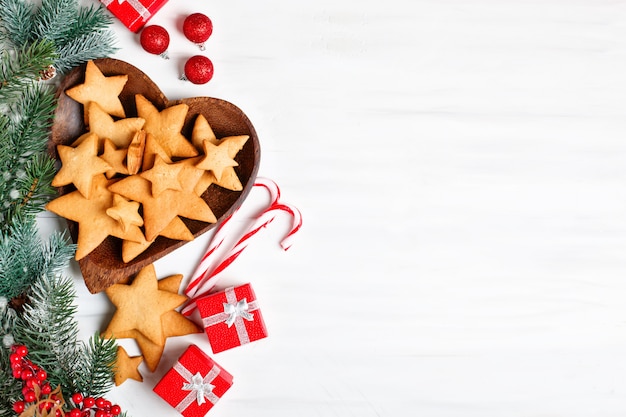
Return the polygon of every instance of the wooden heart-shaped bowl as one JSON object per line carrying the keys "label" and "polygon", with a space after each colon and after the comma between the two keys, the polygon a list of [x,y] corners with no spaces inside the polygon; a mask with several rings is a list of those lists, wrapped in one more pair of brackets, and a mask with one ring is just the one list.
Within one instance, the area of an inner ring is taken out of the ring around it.
{"label": "wooden heart-shaped bowl", "polygon": [[[191,138],[191,133],[196,116],[201,114],[207,119],[217,138],[238,135],[250,135],[248,140],[234,159],[238,164],[235,170],[243,186],[242,191],[231,191],[212,184],[202,196],[217,218],[217,223],[211,224],[193,220],[182,219],[195,237],[210,230],[230,215],[241,205],[253,186],[257,174],[260,161],[260,150],[258,138],[254,128],[247,116],[236,106],[224,100],[208,97],[198,97],[169,101],[154,82],[140,70],[126,62],[114,59],[106,58],[93,61],[105,76],[127,74],[129,79],[119,97],[125,109],[127,117],[136,117],[135,94],[141,94],[149,100],[160,110],[173,105],[185,103],[189,108],[182,131],[187,138]],[[86,285],[90,292],[97,293],[118,282],[124,281],[138,272],[145,266],[172,252],[188,242],[159,237],[148,249],[128,263],[123,262],[121,254],[121,239],[109,237],[89,254],[78,261]],[[82,105],[68,97],[65,93],[67,89],[84,82],[85,65],[74,69],[65,76],[57,90],[57,104],[48,147],[48,152],[57,159],[57,144],[69,145],[86,131]],[[78,224],[68,220],[68,227],[73,240],[77,242]],[[59,187],[59,193],[64,194],[74,190],[73,186]]]}

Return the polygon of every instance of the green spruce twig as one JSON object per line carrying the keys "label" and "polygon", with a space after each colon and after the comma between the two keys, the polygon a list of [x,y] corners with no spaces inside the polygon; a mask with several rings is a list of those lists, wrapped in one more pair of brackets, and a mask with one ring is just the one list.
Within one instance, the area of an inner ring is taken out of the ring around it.
{"label": "green spruce twig", "polygon": [[19,215],[33,215],[43,210],[44,205],[54,191],[50,184],[55,172],[54,162],[47,154],[47,139],[55,103],[53,92],[49,87],[40,83],[35,83],[27,86],[22,92],[21,99],[10,103],[4,114],[0,115],[0,168],[2,177],[0,181],[0,230],[6,230],[13,222],[13,218]]}
{"label": "green spruce twig", "polygon": [[56,50],[54,44],[49,41],[43,40],[39,40],[24,46],[16,50],[5,49],[0,52],[0,103],[6,103],[18,100],[24,90],[30,88],[39,77],[42,70],[53,64],[56,56]]}

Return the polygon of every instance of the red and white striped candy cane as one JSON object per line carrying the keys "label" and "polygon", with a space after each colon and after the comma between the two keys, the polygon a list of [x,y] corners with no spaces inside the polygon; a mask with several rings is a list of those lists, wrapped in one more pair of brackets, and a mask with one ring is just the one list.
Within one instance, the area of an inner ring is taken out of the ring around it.
{"label": "red and white striped candy cane", "polygon": [[209,292],[216,284],[219,278],[216,276],[231,264],[244,250],[253,236],[273,221],[276,216],[282,212],[288,213],[292,218],[292,225],[290,230],[280,243],[283,250],[288,250],[292,243],[293,237],[302,225],[302,219],[300,211],[294,206],[280,201],[280,191],[276,183],[269,179],[259,177],[255,182],[254,186],[264,187],[270,194],[270,202],[256,217],[254,221],[246,230],[241,237],[217,263],[213,260],[214,253],[221,245],[228,234],[227,226],[235,213],[223,221],[212,238],[207,249],[193,275],[185,292],[189,300],[181,312],[186,315],[190,315],[195,308],[195,301]]}

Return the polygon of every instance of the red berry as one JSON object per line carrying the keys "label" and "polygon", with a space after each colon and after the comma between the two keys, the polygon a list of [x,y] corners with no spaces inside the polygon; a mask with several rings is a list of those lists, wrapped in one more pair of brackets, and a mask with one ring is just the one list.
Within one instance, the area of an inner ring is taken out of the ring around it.
{"label": "red berry", "polygon": [[40,381],[42,382],[46,380],[47,378],[47,373],[45,370],[41,369],[39,369],[36,374],[36,378]]}
{"label": "red berry", "polygon": [[34,377],[33,371],[29,369],[26,369],[21,372],[21,379],[25,381]]}
{"label": "red berry", "polygon": [[105,411],[101,410],[97,410],[95,413],[95,417],[106,417],[107,413]]}
{"label": "red berry", "polygon": [[92,397],[85,397],[83,401],[83,407],[86,408],[90,408],[94,406],[95,404],[95,399]]}
{"label": "red berry", "polygon": [[17,379],[19,379],[21,378],[22,368],[20,367],[18,368],[14,368],[13,371],[13,377]]}
{"label": "red berry", "polygon": [[12,353],[11,355],[10,353],[10,363],[13,364],[18,364],[21,362],[22,358],[23,357],[16,353]]}
{"label": "red berry", "polygon": [[159,55],[168,60],[167,50],[169,46],[170,40],[169,34],[166,29],[161,26],[155,25],[144,27],[140,35],[140,43],[144,50],[152,54]]}
{"label": "red berry", "polygon": [[43,402],[39,403],[39,409],[42,410],[50,411],[52,409],[53,405],[51,402],[45,401],[47,402]]}
{"label": "red berry", "polygon": [[81,417],[81,410],[77,408],[72,408],[69,413],[69,417]]}
{"label": "red berry", "polygon": [[205,50],[204,42],[208,40],[212,33],[213,29],[212,21],[205,15],[201,13],[193,13],[185,18],[183,25],[183,32],[187,39],[199,46],[201,50]]}
{"label": "red berry", "polygon": [[51,393],[52,391],[52,389],[49,383],[45,383],[41,388],[41,393],[45,395],[47,395]]}
{"label": "red berry", "polygon": [[184,74],[181,79],[190,81],[195,84],[204,84],[212,79],[214,71],[213,62],[208,58],[201,55],[195,55],[188,59],[184,66]]}
{"label": "red berry", "polygon": [[84,397],[83,396],[81,393],[74,393],[71,397],[72,402],[77,405],[83,402]]}
{"label": "red berry", "polygon": [[24,357],[28,354],[28,349],[23,345],[16,345],[15,347],[14,345],[14,350],[19,356]]}
{"label": "red berry", "polygon": [[37,398],[35,393],[33,390],[29,389],[29,390],[23,393],[24,400],[27,402],[34,402]]}
{"label": "red berry", "polygon": [[38,386],[40,381],[35,378],[29,378],[31,379],[26,380],[26,386],[30,388],[34,388],[32,387]]}
{"label": "red berry", "polygon": [[25,409],[25,403],[22,401],[16,401],[13,405],[13,409],[16,413],[21,414]]}
{"label": "red berry", "polygon": [[121,408],[120,406],[116,404],[117,405],[112,405],[111,409],[111,413],[113,416],[117,416],[117,415],[121,414]]}

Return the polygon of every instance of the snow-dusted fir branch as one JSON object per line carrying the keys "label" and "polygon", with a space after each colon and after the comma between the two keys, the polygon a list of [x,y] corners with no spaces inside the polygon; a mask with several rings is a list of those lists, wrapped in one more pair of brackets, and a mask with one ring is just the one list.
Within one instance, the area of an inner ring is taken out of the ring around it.
{"label": "snow-dusted fir branch", "polygon": [[12,332],[16,315],[15,311],[9,307],[9,301],[6,297],[0,296],[0,417],[16,416],[11,406],[13,402],[18,399],[21,394],[21,386],[11,373],[10,361],[9,357],[10,353],[9,347],[14,343],[14,338]]}
{"label": "snow-dusted fir branch", "polygon": [[52,234],[44,241],[37,231],[35,219],[28,221],[22,221],[18,222],[0,235],[0,297],[4,297],[10,300],[25,294],[29,286],[39,280],[43,280],[42,277],[59,275],[67,267],[75,249],[75,245],[71,244],[61,232],[56,232]]}

